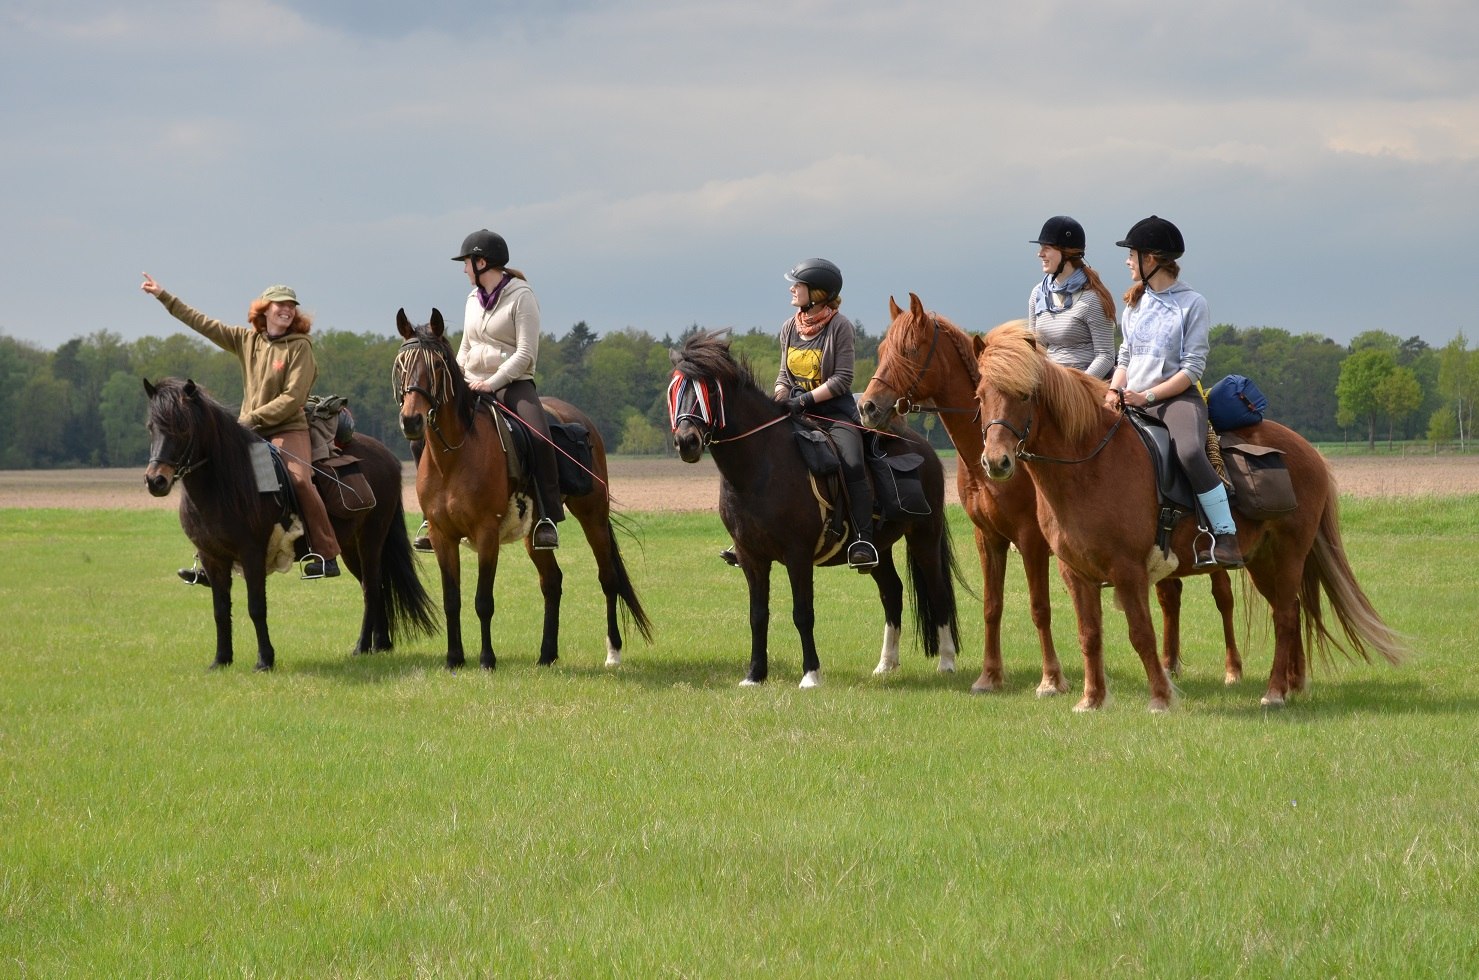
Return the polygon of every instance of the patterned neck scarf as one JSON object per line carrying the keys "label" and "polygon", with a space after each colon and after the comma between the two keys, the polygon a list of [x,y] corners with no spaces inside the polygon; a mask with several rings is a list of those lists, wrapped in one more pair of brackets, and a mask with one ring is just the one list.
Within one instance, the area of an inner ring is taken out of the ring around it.
{"label": "patterned neck scarf", "polygon": [[1082,290],[1087,283],[1087,277],[1083,269],[1079,267],[1065,282],[1059,283],[1052,274],[1045,276],[1038,294],[1036,312],[1043,313],[1053,311],[1049,303],[1049,293],[1058,294],[1062,300],[1062,305],[1057,310],[1069,310],[1073,303],[1073,294]]}
{"label": "patterned neck scarf", "polygon": [[798,332],[803,339],[811,339],[821,332],[837,312],[836,308],[828,305],[812,311],[799,311],[796,315],[796,324]]}

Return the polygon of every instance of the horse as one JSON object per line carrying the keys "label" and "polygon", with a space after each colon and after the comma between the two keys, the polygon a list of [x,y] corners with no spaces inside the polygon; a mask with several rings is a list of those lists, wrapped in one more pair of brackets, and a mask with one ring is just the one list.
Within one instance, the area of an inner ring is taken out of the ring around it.
{"label": "horse", "polygon": [[[683,461],[696,464],[707,447],[721,475],[719,510],[748,585],[751,655],[743,686],[761,684],[769,677],[767,644],[771,565],[778,562],[787,570],[793,601],[792,619],[802,644],[802,689],[820,684],[820,666],[814,634],[813,567],[845,564],[844,539],[826,543],[827,512],[797,444],[788,413],[758,386],[748,366],[732,357],[725,331],[699,332],[670,354],[675,370],[669,392],[675,447]],[[874,537],[880,561],[870,571],[878,590],[885,617],[883,648],[875,675],[897,669],[904,586],[893,562],[892,545],[904,537],[917,629],[927,656],[939,656],[939,671],[953,672],[958,633],[954,588],[958,575],[945,518],[943,469],[935,453],[921,437],[901,430],[886,440],[898,451],[919,453],[927,515],[885,520]]]}
{"label": "horse", "polygon": [[[1030,612],[1042,652],[1043,672],[1035,693],[1041,698],[1068,692],[1051,632],[1051,614],[1048,578],[1050,549],[1038,522],[1036,493],[1030,478],[1007,482],[991,481],[981,466],[982,431],[977,422],[977,363],[967,332],[943,315],[927,312],[917,294],[911,293],[907,312],[890,296],[890,324],[879,347],[877,367],[858,404],[863,423],[872,427],[887,426],[896,416],[917,412],[936,412],[958,453],[957,486],[959,499],[975,528],[975,539],[983,573],[985,626],[982,673],[972,687],[974,694],[999,690],[1004,684],[1000,631],[1004,605],[1003,594],[1008,548],[1014,543],[1022,558],[1028,590]],[[1181,673],[1180,620],[1181,581],[1164,579],[1155,586],[1162,613],[1162,664],[1173,677]],[[1213,596],[1223,622],[1225,684],[1241,681],[1242,666],[1233,619],[1234,602],[1230,576],[1219,569],[1210,575]]]}
{"label": "horse", "polygon": [[[145,380],[151,448],[145,475],[147,489],[155,497],[166,497],[177,482],[182,485],[179,512],[181,526],[196,548],[211,586],[216,634],[215,668],[232,664],[231,573],[238,565],[246,584],[249,615],[256,631],[258,671],[272,670],[276,655],[268,631],[265,580],[271,564],[281,571],[292,564],[292,535],[282,534],[282,495],[260,492],[254,473],[253,446],[264,441],[192,381],[167,378],[155,385]],[[406,527],[402,499],[402,464],[381,442],[358,433],[351,444],[360,470],[374,496],[373,506],[351,511],[329,510],[346,567],[360,581],[363,599],[361,630],[353,652],[357,654],[391,650],[399,637],[435,632],[430,598],[422,586]]]}
{"label": "horse", "polygon": [[[446,338],[443,315],[434,308],[428,324],[412,325],[402,308],[396,316],[397,330],[404,341],[397,355],[392,375],[403,435],[414,443],[425,440],[417,466],[417,492],[440,570],[447,638],[446,667],[454,671],[466,663],[460,624],[460,544],[465,538],[477,554],[477,576],[474,602],[481,629],[479,665],[489,671],[497,665],[491,635],[494,602],[493,590],[501,544],[522,539],[538,573],[544,608],[543,631],[538,664],[549,665],[557,661],[563,574],[551,550],[535,550],[527,539],[532,525],[532,489],[510,478],[508,453],[491,407],[481,407],[480,396],[469,385]],[[623,642],[618,616],[618,601],[649,643],[652,628],[628,574],[616,540],[611,512],[604,445],[592,420],[573,406],[556,398],[541,398],[545,410],[561,422],[580,422],[591,437],[593,489],[581,495],[565,495],[566,506],[579,522],[595,558],[606,603],[606,666],[620,665]]]}
{"label": "horse", "polygon": [[[1109,581],[1126,616],[1130,640],[1144,666],[1150,685],[1150,710],[1168,711],[1174,692],[1156,655],[1148,609],[1147,584],[1165,577],[1205,573],[1194,561],[1195,521],[1180,521],[1164,554],[1157,542],[1158,493],[1152,458],[1123,416],[1104,407],[1107,384],[1050,362],[1030,330],[1019,324],[1004,324],[973,344],[979,367],[978,395],[983,420],[981,463],[991,480],[1010,482],[1023,468],[1031,474],[1043,527],[1074,601],[1085,668],[1084,694],[1075,711],[1100,709],[1106,697],[1102,652],[1101,582]],[[1289,696],[1307,690],[1306,648],[1328,655],[1332,647],[1371,661],[1375,653],[1395,665],[1407,656],[1402,638],[1383,622],[1356,580],[1342,547],[1335,482],[1325,459],[1299,434],[1269,419],[1235,431],[1239,440],[1280,452],[1298,500],[1294,510],[1262,521],[1240,512],[1237,536],[1252,584],[1271,606],[1275,640],[1274,660],[1261,705],[1281,708]],[[1324,593],[1345,640],[1333,636],[1320,599]]]}

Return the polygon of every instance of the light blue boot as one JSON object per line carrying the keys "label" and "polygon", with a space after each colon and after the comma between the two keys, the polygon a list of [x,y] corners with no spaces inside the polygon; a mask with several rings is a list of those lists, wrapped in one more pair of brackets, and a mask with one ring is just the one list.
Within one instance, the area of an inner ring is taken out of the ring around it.
{"label": "light blue boot", "polygon": [[1237,539],[1237,529],[1232,516],[1224,485],[1219,482],[1213,489],[1197,495],[1198,502],[1209,524],[1213,539],[1211,548],[1206,552],[1199,551],[1194,542],[1194,564],[1198,567],[1217,565],[1228,567],[1241,567],[1244,563]]}

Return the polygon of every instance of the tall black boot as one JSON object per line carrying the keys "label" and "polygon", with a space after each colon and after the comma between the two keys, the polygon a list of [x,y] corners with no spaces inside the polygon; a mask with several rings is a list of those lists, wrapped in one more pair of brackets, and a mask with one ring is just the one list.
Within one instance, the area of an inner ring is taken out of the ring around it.
{"label": "tall black boot", "polygon": [[855,539],[848,549],[848,566],[862,572],[866,572],[877,566],[879,559],[878,553],[872,541],[872,521],[873,499],[870,485],[866,480],[848,483],[848,496]]}

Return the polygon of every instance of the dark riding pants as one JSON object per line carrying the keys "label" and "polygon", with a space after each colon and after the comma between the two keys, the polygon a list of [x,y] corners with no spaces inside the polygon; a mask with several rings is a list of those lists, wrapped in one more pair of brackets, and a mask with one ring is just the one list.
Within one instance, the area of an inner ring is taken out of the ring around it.
{"label": "dark riding pants", "polygon": [[857,536],[866,540],[871,539],[873,504],[873,495],[865,464],[863,435],[853,400],[849,396],[848,401],[853,407],[852,417],[848,419],[845,410],[841,414],[842,418],[817,414],[812,418],[825,428],[837,449],[849,500],[850,514]]}
{"label": "dark riding pants", "polygon": [[541,517],[558,523],[565,518],[559,487],[557,461],[544,410],[539,400],[535,384],[530,380],[521,380],[510,383],[495,395],[500,402],[527,425],[531,453],[529,462]]}
{"label": "dark riding pants", "polygon": [[1221,483],[1207,455],[1207,442],[1208,420],[1206,404],[1197,388],[1193,386],[1185,392],[1165,401],[1145,408],[1146,413],[1161,420],[1167,426],[1173,450],[1194,491],[1199,494],[1208,492]]}

